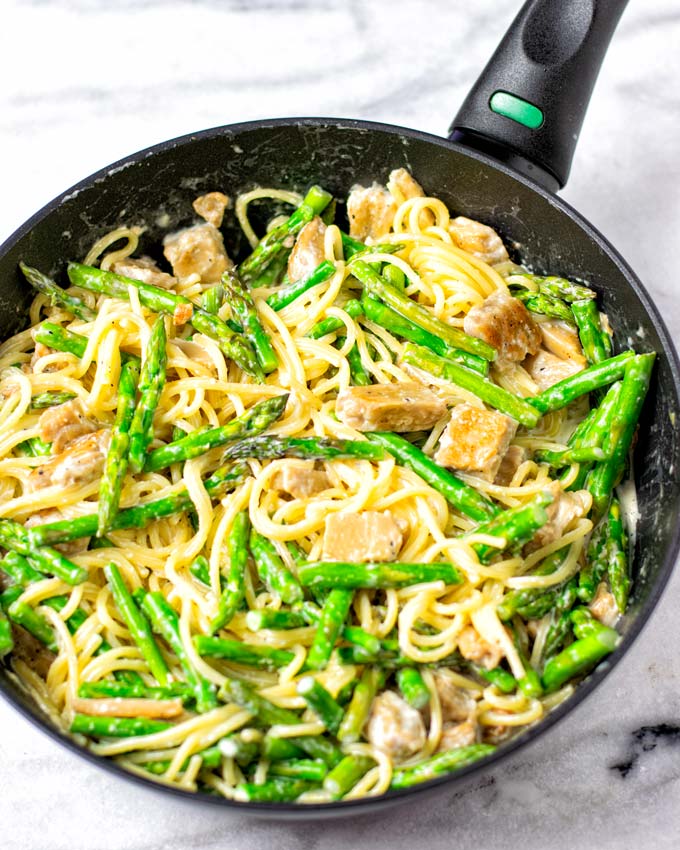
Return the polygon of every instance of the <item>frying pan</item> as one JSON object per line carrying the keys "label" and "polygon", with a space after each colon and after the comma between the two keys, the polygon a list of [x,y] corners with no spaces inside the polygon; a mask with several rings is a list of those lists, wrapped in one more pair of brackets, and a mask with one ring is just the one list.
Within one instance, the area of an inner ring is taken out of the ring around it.
{"label": "frying pan", "polygon": [[[16,270],[20,259],[60,278],[67,259],[82,257],[96,238],[121,223],[146,225],[141,249],[154,255],[165,232],[193,223],[191,201],[199,194],[219,188],[234,194],[262,184],[302,190],[317,181],[342,199],[354,183],[384,182],[391,169],[405,165],[431,194],[438,196],[453,211],[496,227],[517,258],[538,273],[554,273],[587,281],[598,293],[620,341],[658,354],[654,380],[643,414],[634,459],[639,508],[633,567],[633,599],[620,627],[624,636],[617,650],[577,688],[575,695],[535,726],[500,747],[492,756],[452,775],[374,799],[306,806],[238,803],[163,786],[129,774],[110,761],[94,756],[50,723],[4,668],[0,666],[0,690],[8,701],[46,733],[80,755],[111,772],[164,793],[261,815],[307,818],[353,813],[451,789],[452,785],[466,782],[550,728],[594,690],[629,648],[651,614],[671,573],[680,541],[677,519],[680,509],[680,444],[674,424],[680,413],[680,377],[678,361],[668,331],[644,287],[616,250],[584,219],[554,194],[566,181],[585,110],[611,35],[625,6],[625,0],[531,0],[525,4],[455,118],[448,139],[371,122],[329,119],[265,120],[219,127],[165,142],[124,159],[77,184],[33,216],[0,247],[0,326],[4,337],[23,329],[32,295]],[[225,242],[242,255],[248,250],[233,218],[225,220]]]}

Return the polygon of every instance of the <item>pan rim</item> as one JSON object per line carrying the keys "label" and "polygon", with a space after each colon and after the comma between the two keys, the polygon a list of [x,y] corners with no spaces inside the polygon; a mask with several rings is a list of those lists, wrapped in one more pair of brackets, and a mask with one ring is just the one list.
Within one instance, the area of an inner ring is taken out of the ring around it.
{"label": "pan rim", "polygon": [[[618,664],[648,623],[668,583],[680,549],[680,524],[665,554],[656,581],[615,651],[577,686],[574,693],[537,723],[499,747],[494,753],[455,772],[403,789],[389,791],[382,795],[355,800],[308,804],[243,802],[181,789],[129,772],[110,759],[96,755],[52,724],[38,710],[28,706],[6,684],[7,674],[0,676],[0,694],[21,714],[45,734],[95,765],[125,779],[158,792],[169,792],[176,798],[199,804],[208,804],[259,817],[285,817],[295,819],[339,816],[414,799],[420,794],[448,785],[453,786],[476,773],[480,777],[498,762],[537,740],[548,730],[585,700]],[[586,219],[568,203],[525,176],[483,154],[448,139],[414,129],[373,121],[327,117],[288,117],[255,120],[218,126],[172,138],[134,152],[96,171],[56,196],[18,227],[0,246],[1,259],[15,244],[71,197],[95,186],[120,171],[161,153],[202,140],[223,136],[237,136],[248,131],[293,126],[327,127],[344,130],[396,135],[423,142],[464,155],[506,175],[537,194],[569,218],[609,257],[626,279],[655,327],[671,372],[676,398],[680,407],[680,362],[669,331],[656,305],[640,280],[614,246]]]}

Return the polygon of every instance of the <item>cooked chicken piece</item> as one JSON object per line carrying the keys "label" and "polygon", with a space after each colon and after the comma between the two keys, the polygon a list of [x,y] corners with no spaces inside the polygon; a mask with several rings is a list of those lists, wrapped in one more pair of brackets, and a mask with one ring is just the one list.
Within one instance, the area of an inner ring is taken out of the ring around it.
{"label": "cooked chicken piece", "polygon": [[441,752],[472,745],[479,741],[479,728],[476,722],[470,720],[454,725],[445,725],[443,728],[437,751]]}
{"label": "cooked chicken piece", "polygon": [[153,259],[145,256],[136,259],[128,258],[118,261],[112,264],[111,270],[117,274],[125,276],[138,281],[166,289],[170,289],[174,287],[176,283],[175,277],[161,270]]}
{"label": "cooked chicken piece", "polygon": [[297,281],[310,275],[324,259],[325,255],[324,249],[326,226],[320,217],[315,217],[302,228],[289,257],[287,269],[288,276],[291,282]]}
{"label": "cooked chicken piece", "polygon": [[590,493],[586,490],[582,490],[571,492],[563,492],[559,481],[554,481],[545,489],[551,492],[554,498],[553,502],[546,507],[548,522],[535,534],[533,538],[525,547],[526,552],[534,551],[559,539],[575,520],[585,515],[590,508],[592,501]]}
{"label": "cooked chicken piece", "polygon": [[429,389],[415,382],[380,384],[365,386],[353,386],[341,391],[338,395],[336,403],[336,414],[343,423],[359,431],[376,431],[385,430],[401,432],[431,429],[446,413],[446,403]]}
{"label": "cooked chicken piece", "polygon": [[581,371],[583,367],[572,361],[564,360],[547,351],[540,349],[537,354],[527,357],[523,366],[536,384],[540,391],[547,389],[562,380]]}
{"label": "cooked chicken piece", "polygon": [[190,304],[182,303],[178,303],[175,308],[173,314],[173,324],[176,326],[181,326],[190,320],[193,315],[193,306]]}
{"label": "cooked chicken piece", "polygon": [[350,225],[350,237],[363,241],[369,239],[378,240],[385,236],[391,228],[397,205],[390,193],[384,188],[375,183],[369,188],[357,185],[352,188],[347,201],[347,213]]}
{"label": "cooked chicken piece", "polygon": [[47,677],[51,666],[56,657],[54,653],[48,649],[37,639],[22,627],[12,623],[12,636],[14,644],[11,657],[22,661],[31,669],[43,678]]}
{"label": "cooked chicken piece", "polygon": [[499,235],[490,227],[479,222],[465,217],[459,216],[449,222],[448,230],[452,238],[458,247],[489,264],[493,265],[509,259],[507,251]]}
{"label": "cooked chicken piece", "polygon": [[219,281],[224,271],[233,266],[232,261],[228,258],[221,233],[212,224],[206,224],[190,227],[168,236],[164,240],[164,254],[172,266],[174,274],[179,278],[184,278],[197,273],[203,283],[215,283]]}
{"label": "cooked chicken piece", "polygon": [[28,480],[30,489],[34,491],[53,485],[65,487],[75,484],[83,485],[99,478],[102,472],[110,440],[110,430],[104,429],[75,439],[62,453],[54,456],[44,464],[33,469]]}
{"label": "cooked chicken piece", "polygon": [[434,459],[437,464],[477,475],[491,482],[495,478],[503,458],[517,430],[517,423],[510,418],[497,412],[478,408],[464,402],[456,406],[442,435]]}
{"label": "cooked chicken piece", "polygon": [[390,174],[387,184],[388,189],[399,205],[406,200],[416,197],[425,197],[425,192],[421,186],[405,168],[394,169]]}
{"label": "cooked chicken piece", "polygon": [[297,499],[309,498],[325,490],[330,486],[330,482],[325,471],[314,469],[314,462],[293,462],[289,461],[277,475],[274,481],[275,487],[286,492]]}
{"label": "cooked chicken piece", "polygon": [[214,191],[198,197],[194,200],[192,205],[195,212],[215,228],[219,228],[222,223],[225,211],[229,204],[230,200],[228,196],[223,193],[218,191]]}
{"label": "cooked chicken piece", "polygon": [[523,447],[515,445],[511,445],[503,457],[500,465],[494,480],[494,484],[501,486],[510,486],[513,478],[518,469],[527,459],[528,455],[527,450]]}
{"label": "cooked chicken piece", "polygon": [[464,320],[464,330],[468,335],[484,340],[499,352],[496,365],[502,368],[503,364],[509,362],[520,362],[529,354],[534,354],[539,348],[542,339],[539,327],[523,304],[503,290],[499,289],[469,311]]}
{"label": "cooked chicken piece", "polygon": [[473,626],[467,626],[461,632],[458,637],[458,649],[463,657],[468,660],[480,665],[489,670],[493,669],[498,666],[503,656],[502,650],[498,647],[491,644],[481,637],[474,628]]}
{"label": "cooked chicken piece", "polygon": [[[33,514],[26,520],[24,524],[26,528],[31,528],[50,523],[66,519],[59,509],[55,508],[47,508],[39,511]],[[89,548],[90,537],[87,537],[59,544],[53,544],[53,548],[58,550],[68,557],[72,557],[81,554]]]}
{"label": "cooked chicken piece", "polygon": [[443,723],[460,723],[467,720],[475,710],[476,702],[470,692],[454,683],[444,671],[436,671],[434,675],[435,686],[439,698]]}
{"label": "cooked chicken piece", "polygon": [[426,740],[426,731],[420,712],[412,707],[394,692],[388,690],[378,695],[373,702],[366,730],[366,738],[376,747],[398,762],[406,759],[421,750]]}
{"label": "cooked chicken piece", "polygon": [[513,727],[502,725],[495,725],[491,726],[486,726],[482,727],[482,741],[489,744],[498,745],[508,738],[511,733]]}
{"label": "cooked chicken piece", "polygon": [[566,323],[558,320],[549,320],[539,324],[544,348],[561,359],[577,365],[582,369],[586,368],[587,362],[583,354],[577,331]]}
{"label": "cooked chicken piece", "polygon": [[603,582],[598,586],[596,594],[588,607],[593,616],[603,624],[610,627],[614,626],[619,618],[620,614],[613,595],[607,588],[605,583]]}
{"label": "cooked chicken piece", "polygon": [[403,543],[403,536],[400,527],[390,512],[365,511],[361,513],[332,513],[326,516],[322,560],[327,560],[354,563],[359,562],[382,562],[395,560]]}
{"label": "cooked chicken piece", "polygon": [[93,433],[97,428],[97,424],[87,417],[84,411],[80,400],[76,398],[62,404],[46,409],[41,415],[39,420],[40,436],[45,443],[52,443],[52,454],[57,455],[63,452],[65,448],[78,438],[84,435]]}
{"label": "cooked chicken piece", "polygon": [[181,699],[124,698],[118,697],[99,699],[91,699],[75,697],[72,701],[73,711],[93,716],[130,717],[163,718],[176,718],[183,713],[183,704]]}
{"label": "cooked chicken piece", "polygon": [[[34,371],[36,363],[43,357],[55,353],[55,349],[49,347],[40,342],[36,342],[34,350],[30,360],[28,372]],[[58,371],[60,367],[56,364],[51,364],[43,371],[48,372]],[[25,367],[28,364],[24,364]]]}

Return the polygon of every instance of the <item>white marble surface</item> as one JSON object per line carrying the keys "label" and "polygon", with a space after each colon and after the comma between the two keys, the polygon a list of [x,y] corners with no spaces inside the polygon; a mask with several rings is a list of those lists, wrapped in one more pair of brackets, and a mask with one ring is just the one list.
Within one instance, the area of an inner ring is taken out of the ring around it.
{"label": "white marble surface", "polygon": [[[517,8],[516,0],[325,0],[184,0],[3,0],[0,34],[0,240],[51,197],[85,175],[131,151],[192,130],[251,118],[292,115],[326,115],[370,118],[441,133]],[[307,849],[370,846],[376,850],[498,848],[557,850],[564,848],[677,848],[680,844],[680,663],[678,659],[680,578],[676,575],[650,623],[630,653],[594,695],[556,729],[465,792],[369,817],[309,825],[251,821],[217,810],[191,807],[127,784],[79,760],[34,729],[4,703],[0,703],[0,846],[6,850],[198,850]],[[680,229],[680,157],[680,7],[677,0],[638,0],[625,13],[597,86],[565,197],[593,221],[622,251],[654,295],[673,331],[680,331],[676,254]],[[650,734],[634,745],[635,729],[667,723],[677,731],[654,741]],[[634,753],[642,753],[625,779],[612,766]]]}

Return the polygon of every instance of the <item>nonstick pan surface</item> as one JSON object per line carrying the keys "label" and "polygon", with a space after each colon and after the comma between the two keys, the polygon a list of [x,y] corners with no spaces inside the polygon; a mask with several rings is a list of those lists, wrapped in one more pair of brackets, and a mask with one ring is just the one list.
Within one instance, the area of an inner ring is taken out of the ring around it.
{"label": "nonstick pan surface", "polygon": [[[226,126],[175,140],[138,153],[91,177],[58,198],[26,223],[0,249],[0,329],[5,337],[24,326],[30,296],[16,271],[19,258],[52,273],[61,274],[66,258],[80,257],[97,236],[122,222],[147,225],[143,250],[152,250],[163,232],[192,222],[191,200],[199,193],[220,187],[234,194],[258,184],[302,189],[315,181],[344,198],[354,182],[383,181],[394,167],[407,166],[428,192],[441,198],[452,211],[492,224],[513,249],[515,256],[538,272],[552,272],[587,280],[598,292],[620,340],[630,340],[638,350],[655,350],[658,357],[654,383],[644,412],[635,457],[640,514],[634,564],[634,595],[622,626],[624,638],[616,651],[576,690],[576,695],[523,735],[507,743],[488,759],[445,778],[377,799],[312,806],[243,804],[166,788],[124,772],[112,762],[94,757],[52,726],[24,694],[4,668],[0,670],[0,690],[21,711],[51,735],[80,754],[111,771],[164,792],[247,811],[305,818],[374,807],[464,782],[548,729],[590,693],[624,654],[649,617],[668,579],[678,550],[677,519],[680,507],[680,486],[677,479],[680,445],[674,424],[680,411],[678,362],[669,336],[653,303],[628,266],[602,236],[565,203],[528,178],[484,155],[456,143],[413,131],[364,122],[317,119],[291,119]],[[225,221],[226,244],[237,247],[239,237],[233,220]]]}

